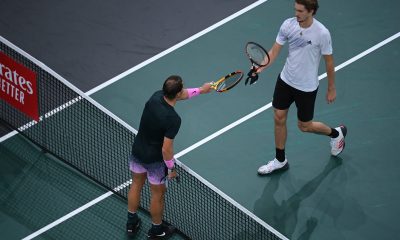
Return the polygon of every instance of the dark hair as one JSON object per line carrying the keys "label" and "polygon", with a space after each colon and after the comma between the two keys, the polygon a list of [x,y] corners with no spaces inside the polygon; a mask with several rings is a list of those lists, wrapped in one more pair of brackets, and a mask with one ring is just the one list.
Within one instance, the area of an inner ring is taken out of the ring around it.
{"label": "dark hair", "polygon": [[313,10],[313,15],[315,15],[319,7],[318,0],[296,0],[294,1],[298,4],[306,6],[305,7],[309,12]]}
{"label": "dark hair", "polygon": [[179,92],[182,91],[183,87],[183,82],[181,77],[177,75],[171,75],[173,76],[169,76],[165,81],[163,85],[163,93],[165,97],[171,100],[174,99]]}

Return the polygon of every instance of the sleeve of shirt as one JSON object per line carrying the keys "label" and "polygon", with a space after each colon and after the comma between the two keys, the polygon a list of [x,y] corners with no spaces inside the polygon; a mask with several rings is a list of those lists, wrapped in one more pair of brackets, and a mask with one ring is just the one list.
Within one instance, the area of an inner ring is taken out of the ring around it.
{"label": "sleeve of shirt", "polygon": [[168,126],[165,133],[165,137],[169,138],[170,139],[174,139],[178,132],[180,128],[181,122],[181,121],[180,117],[173,117],[175,118],[171,118],[169,121],[170,124]]}
{"label": "sleeve of shirt", "polygon": [[287,41],[288,40],[287,31],[288,20],[284,21],[279,30],[278,34],[276,38],[276,42],[281,45],[284,45]]}
{"label": "sleeve of shirt", "polygon": [[331,55],[333,52],[331,36],[329,31],[327,30],[323,32],[321,42],[321,54],[324,55]]}

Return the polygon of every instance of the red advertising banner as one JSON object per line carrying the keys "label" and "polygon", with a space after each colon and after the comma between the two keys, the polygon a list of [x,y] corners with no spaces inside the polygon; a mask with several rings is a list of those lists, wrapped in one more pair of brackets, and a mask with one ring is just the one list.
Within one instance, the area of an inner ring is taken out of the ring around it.
{"label": "red advertising banner", "polygon": [[14,107],[20,111],[24,113],[34,120],[39,121],[38,97],[36,79],[36,73],[19,63],[15,61],[2,52],[0,50],[0,98],[4,100]]}

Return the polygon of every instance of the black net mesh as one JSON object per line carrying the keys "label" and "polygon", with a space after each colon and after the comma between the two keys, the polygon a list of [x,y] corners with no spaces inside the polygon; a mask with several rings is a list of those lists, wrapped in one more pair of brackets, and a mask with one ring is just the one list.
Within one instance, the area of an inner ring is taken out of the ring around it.
{"label": "black net mesh", "polygon": [[[0,100],[1,113],[0,118],[4,124],[10,126],[39,146],[101,185],[114,192],[126,200],[129,187],[130,174],[128,168],[128,159],[135,134],[122,123],[101,109],[97,103],[74,90],[63,80],[53,75],[1,41],[0,51],[37,73],[37,80],[39,100],[39,112],[42,119],[37,123],[33,121],[4,101]],[[170,184],[166,198],[166,209],[164,219],[178,228],[186,238],[197,239],[280,239],[263,225],[238,208],[197,178],[183,168],[178,166],[181,182]],[[149,189],[146,185],[142,194],[141,206],[145,211],[149,210]]]}

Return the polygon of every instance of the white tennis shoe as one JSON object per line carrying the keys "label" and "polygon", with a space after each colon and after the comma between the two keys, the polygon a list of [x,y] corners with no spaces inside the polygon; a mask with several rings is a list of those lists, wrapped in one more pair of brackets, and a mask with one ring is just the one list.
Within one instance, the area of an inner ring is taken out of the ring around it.
{"label": "white tennis shoe", "polygon": [[343,125],[340,126],[336,128],[335,129],[339,132],[339,136],[336,138],[331,138],[330,142],[331,148],[331,153],[333,156],[337,156],[344,150],[345,146],[345,138],[347,134],[347,128]]}
{"label": "white tennis shoe", "polygon": [[263,175],[267,175],[277,171],[281,171],[286,170],[290,167],[286,158],[284,162],[280,162],[275,158],[267,163],[266,165],[261,166],[258,170],[258,174]]}

